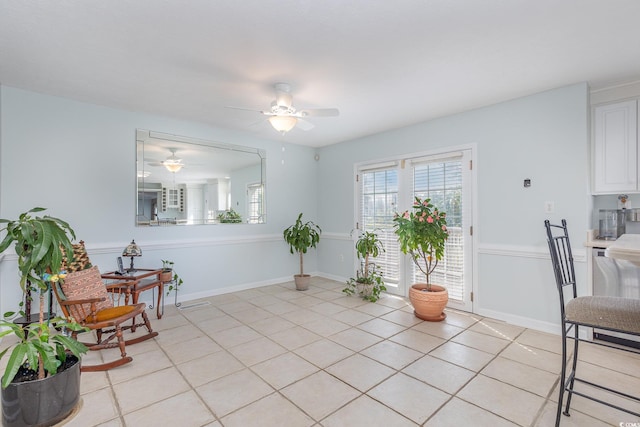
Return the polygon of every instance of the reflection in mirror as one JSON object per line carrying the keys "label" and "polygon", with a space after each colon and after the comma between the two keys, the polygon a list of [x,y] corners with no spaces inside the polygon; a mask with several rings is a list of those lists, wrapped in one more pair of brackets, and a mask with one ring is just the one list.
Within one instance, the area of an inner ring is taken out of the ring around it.
{"label": "reflection in mirror", "polygon": [[228,223],[245,223],[256,224],[266,222],[265,190],[266,182],[266,158],[264,150],[173,135],[138,129],[136,133],[137,147],[137,205],[136,226],[155,226]]}

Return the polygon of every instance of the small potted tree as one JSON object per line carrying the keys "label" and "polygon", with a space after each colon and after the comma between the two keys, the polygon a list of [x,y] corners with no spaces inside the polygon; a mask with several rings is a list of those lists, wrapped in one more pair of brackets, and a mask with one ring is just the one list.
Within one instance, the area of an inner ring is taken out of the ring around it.
{"label": "small potted tree", "polygon": [[380,252],[384,252],[384,248],[382,242],[375,231],[363,231],[356,243],[356,252],[359,260],[361,260],[361,267],[356,273],[356,278],[351,278],[346,282],[347,287],[342,291],[348,295],[352,295],[357,292],[363,299],[373,302],[379,300],[381,291],[386,291],[381,273],[375,264],[371,260],[379,255]]}
{"label": "small potted tree", "polygon": [[[0,320],[0,337],[14,333],[18,342],[0,352],[0,359],[12,349],[1,381],[3,426],[51,425],[67,417],[79,401],[80,388],[80,356],[87,352],[87,347],[62,333],[56,333],[51,327],[79,331],[85,329],[76,323],[59,318],[44,320],[44,297],[52,283],[64,279],[64,273],[60,271],[63,259],[63,249],[66,254],[73,254],[73,249],[69,235],[75,238],[74,232],[66,222],[50,216],[37,217],[29,214],[46,210],[43,208],[35,208],[20,215],[17,220],[0,219],[0,224],[4,224],[5,237],[0,244],[0,253],[5,251],[12,243],[18,258],[21,287],[24,293],[29,289],[39,292],[39,322],[24,326],[5,320]],[[10,318],[15,313],[6,313],[5,318]]]}
{"label": "small potted tree", "polygon": [[448,292],[446,288],[431,283],[431,275],[444,255],[445,245],[448,235],[446,220],[446,214],[436,209],[427,197],[423,200],[415,196],[412,212],[406,211],[401,215],[396,213],[393,218],[395,231],[400,245],[400,250],[405,254],[409,254],[415,264],[425,276],[426,283],[413,284],[409,291],[409,297],[414,309],[415,316],[423,320],[434,321],[441,321],[446,317],[444,309],[448,301]]}
{"label": "small potted tree", "polygon": [[300,213],[295,223],[284,230],[283,234],[284,240],[289,244],[290,254],[299,253],[300,274],[293,275],[297,290],[307,290],[309,286],[310,278],[309,274],[304,274],[303,267],[303,255],[307,252],[309,248],[315,248],[320,239],[321,230],[320,227],[311,221],[302,222],[303,213]]}

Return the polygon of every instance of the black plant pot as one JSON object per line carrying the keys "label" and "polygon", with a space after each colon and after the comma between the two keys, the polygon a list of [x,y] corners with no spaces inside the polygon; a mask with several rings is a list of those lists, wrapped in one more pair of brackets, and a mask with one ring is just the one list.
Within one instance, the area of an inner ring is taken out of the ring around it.
{"label": "black plant pot", "polygon": [[80,394],[80,361],[74,356],[69,356],[77,361],[74,365],[53,376],[40,380],[18,383],[11,383],[6,389],[2,389],[2,422],[4,427],[13,427],[36,426],[40,427],[51,426],[59,422],[69,416],[78,403]]}

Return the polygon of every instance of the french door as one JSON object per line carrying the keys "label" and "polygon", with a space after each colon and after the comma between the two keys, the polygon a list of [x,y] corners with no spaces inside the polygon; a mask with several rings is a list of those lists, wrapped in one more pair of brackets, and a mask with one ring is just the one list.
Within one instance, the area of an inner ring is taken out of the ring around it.
{"label": "french door", "polygon": [[472,289],[472,240],[470,235],[472,214],[471,191],[471,149],[413,157],[383,163],[360,165],[357,171],[358,207],[357,229],[364,231],[376,231],[386,250],[376,258],[375,262],[382,272],[388,293],[406,296],[410,285],[417,282],[424,282],[425,278],[410,257],[401,254],[393,227],[393,217],[396,212],[401,213],[411,208],[414,197],[429,198],[438,209],[447,213],[447,226],[450,234],[445,247],[445,254],[431,277],[431,282],[446,286],[449,293],[449,306],[467,311],[472,311],[471,293]]}

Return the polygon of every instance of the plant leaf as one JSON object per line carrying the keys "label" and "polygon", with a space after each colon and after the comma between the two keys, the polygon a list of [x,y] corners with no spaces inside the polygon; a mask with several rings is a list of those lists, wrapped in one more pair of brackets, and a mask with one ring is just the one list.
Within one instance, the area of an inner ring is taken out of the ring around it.
{"label": "plant leaf", "polygon": [[16,345],[13,350],[11,354],[6,367],[5,372],[2,378],[2,388],[6,388],[11,382],[13,380],[24,360],[28,345],[22,343]]}

